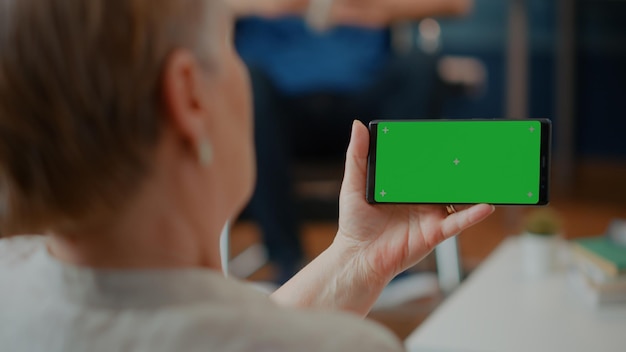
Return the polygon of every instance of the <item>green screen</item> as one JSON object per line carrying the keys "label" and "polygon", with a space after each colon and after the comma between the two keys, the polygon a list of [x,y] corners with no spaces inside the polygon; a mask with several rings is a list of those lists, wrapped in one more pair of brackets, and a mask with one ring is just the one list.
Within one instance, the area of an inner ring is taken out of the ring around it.
{"label": "green screen", "polygon": [[539,203],[540,181],[541,121],[498,121],[424,121],[388,122],[382,121],[378,122],[375,173],[375,201],[382,203],[479,203],[508,204],[535,204]]}

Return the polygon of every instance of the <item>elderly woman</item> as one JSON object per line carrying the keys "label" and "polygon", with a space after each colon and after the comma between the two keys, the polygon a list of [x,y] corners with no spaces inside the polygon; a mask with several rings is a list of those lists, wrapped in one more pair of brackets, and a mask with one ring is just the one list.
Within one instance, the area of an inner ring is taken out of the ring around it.
{"label": "elderly woman", "polygon": [[238,213],[249,198],[254,181],[250,95],[246,73],[231,45],[232,12],[218,0],[0,0],[0,184],[3,234],[38,233],[42,236],[15,236],[0,242],[0,346],[7,351],[349,351],[391,351],[403,348],[387,331],[358,317],[366,314],[385,285],[398,273],[415,264],[443,240],[490,215],[494,207],[480,204],[449,215],[442,206],[370,206],[364,196],[369,135],[362,123],[354,123],[341,196],[339,230],[331,246],[270,298],[222,275],[218,242],[221,227]]}

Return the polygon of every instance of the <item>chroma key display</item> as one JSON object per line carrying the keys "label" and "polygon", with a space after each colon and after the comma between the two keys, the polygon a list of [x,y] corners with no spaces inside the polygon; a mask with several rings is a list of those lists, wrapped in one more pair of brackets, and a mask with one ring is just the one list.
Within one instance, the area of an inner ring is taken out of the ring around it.
{"label": "chroma key display", "polygon": [[372,203],[394,203],[471,204],[475,203],[535,205],[548,204],[548,187],[549,149],[551,128],[549,120],[433,120],[387,121],[381,120],[370,123],[371,142],[368,175],[368,200]]}

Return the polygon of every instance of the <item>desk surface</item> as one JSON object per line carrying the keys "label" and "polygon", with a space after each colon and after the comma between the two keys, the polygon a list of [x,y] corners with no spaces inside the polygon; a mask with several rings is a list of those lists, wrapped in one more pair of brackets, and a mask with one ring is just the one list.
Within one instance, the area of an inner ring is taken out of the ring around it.
{"label": "desk surface", "polygon": [[468,278],[464,284],[443,303],[406,341],[408,351],[612,351],[626,351],[626,304],[599,309],[587,305],[569,289],[564,274],[555,274],[546,278],[531,280],[523,278],[521,270],[521,256],[518,238],[509,238]]}

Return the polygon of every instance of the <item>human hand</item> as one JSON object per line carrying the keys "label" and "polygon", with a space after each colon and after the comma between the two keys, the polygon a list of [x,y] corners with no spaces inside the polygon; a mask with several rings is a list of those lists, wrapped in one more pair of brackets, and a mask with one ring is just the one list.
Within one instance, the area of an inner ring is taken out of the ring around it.
{"label": "human hand", "polygon": [[389,25],[392,20],[389,10],[389,5],[387,1],[375,0],[310,0],[306,15],[306,21],[310,27],[320,31],[326,30],[336,24],[347,25],[352,25],[368,27],[384,27]]}
{"label": "human hand", "polygon": [[396,275],[416,263],[429,253],[440,242],[481,221],[494,211],[493,207],[485,204],[468,207],[458,207],[458,213],[448,215],[444,206],[422,205],[370,205],[365,200],[367,158],[369,147],[369,134],[366,127],[359,122],[354,122],[351,141],[347,152],[346,169],[340,197],[340,207],[339,230],[332,245],[271,296],[278,304],[292,307],[343,310],[366,316],[387,283]]}
{"label": "human hand", "polygon": [[456,16],[468,13],[471,9],[474,0],[310,0],[313,1],[333,1],[333,6],[328,21],[329,24],[339,24],[372,27],[387,27],[394,22],[399,21],[415,20],[435,16]]}
{"label": "human hand", "polygon": [[351,25],[377,28],[389,26],[394,19],[389,1],[383,0],[327,0],[333,1],[331,10],[329,14],[328,23],[333,24]]}
{"label": "human hand", "polygon": [[258,16],[270,18],[274,18],[291,14],[301,14],[305,12],[309,4],[310,0],[225,0],[237,17],[252,16]]}
{"label": "human hand", "polygon": [[[318,20],[332,24],[339,24],[378,27],[387,26],[391,20],[387,14],[388,12],[384,1],[379,0],[225,0],[237,17],[252,16],[258,16],[268,18],[275,18],[288,15],[304,15],[318,17],[323,16]],[[326,9],[326,6],[310,7],[314,2],[318,2],[327,1],[328,13],[306,13],[310,10],[316,11],[315,8]]]}
{"label": "human hand", "polygon": [[396,275],[419,262],[440,243],[488,217],[495,210],[493,206],[484,204],[469,206],[459,206],[456,213],[449,215],[444,206],[430,205],[374,205],[367,203],[365,196],[367,159],[369,147],[369,132],[361,122],[354,122],[351,141],[347,152],[346,169],[340,196],[339,230],[333,245],[339,247],[342,252],[351,253],[356,264],[355,271],[364,280],[378,284],[385,284]]}

